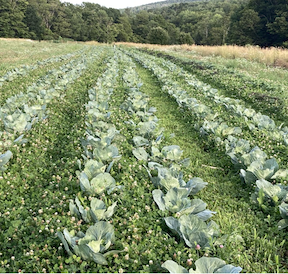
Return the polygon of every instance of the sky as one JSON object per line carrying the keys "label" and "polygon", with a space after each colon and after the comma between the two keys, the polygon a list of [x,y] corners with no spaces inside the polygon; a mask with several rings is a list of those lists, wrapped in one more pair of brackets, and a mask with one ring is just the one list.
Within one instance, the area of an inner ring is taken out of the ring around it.
{"label": "sky", "polygon": [[109,8],[121,9],[129,7],[133,7],[142,5],[156,2],[165,1],[163,0],[59,0],[62,2],[69,2],[75,5],[76,4],[80,4],[83,2],[89,2],[101,5],[106,7]]}

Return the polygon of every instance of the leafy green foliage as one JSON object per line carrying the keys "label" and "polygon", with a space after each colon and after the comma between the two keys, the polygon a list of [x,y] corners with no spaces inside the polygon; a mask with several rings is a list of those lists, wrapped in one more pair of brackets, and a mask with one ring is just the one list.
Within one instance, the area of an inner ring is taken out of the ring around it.
{"label": "leafy green foliage", "polygon": [[107,256],[119,253],[119,251],[111,251],[104,253],[110,246],[114,241],[114,231],[113,227],[109,222],[100,221],[93,225],[89,227],[85,234],[82,232],[78,232],[75,235],[75,231],[68,232],[66,228],[63,233],[57,232],[58,237],[60,238],[67,252],[71,254],[69,246],[76,255],[81,257],[84,260],[93,261],[99,264],[108,264],[106,258]]}
{"label": "leafy green foliage", "polygon": [[187,246],[195,248],[198,244],[201,247],[209,247],[212,240],[219,235],[219,228],[217,224],[213,221],[211,221],[207,224],[197,216],[193,215],[184,215],[177,219],[172,217],[168,217],[164,218],[167,225],[171,230],[179,234],[180,237],[183,238]]}
{"label": "leafy green foliage", "polygon": [[284,202],[283,201],[279,207],[281,216],[283,219],[278,222],[278,229],[283,229],[287,227],[288,225],[288,204]]}
{"label": "leafy green foliage", "polygon": [[170,273],[237,273],[241,272],[242,268],[240,267],[235,267],[232,265],[226,265],[226,264],[223,260],[216,258],[212,258],[202,257],[195,262],[196,268],[196,270],[190,269],[189,271],[176,263],[175,261],[169,260],[163,263],[162,267],[167,269]]}
{"label": "leafy green foliage", "polygon": [[193,214],[200,218],[201,220],[205,221],[209,219],[216,212],[212,212],[206,209],[207,204],[200,199],[195,199],[191,200],[187,197],[190,193],[191,189],[185,188],[174,188],[169,189],[165,196],[162,191],[158,189],[152,191],[152,193],[154,200],[157,204],[160,210],[164,211],[166,210],[172,213],[176,213],[176,216],[180,217],[185,214],[189,215]]}
{"label": "leafy green foliage", "polygon": [[4,166],[9,162],[10,159],[13,155],[11,151],[9,150],[3,154],[0,155],[0,171],[4,172],[2,171],[6,170],[7,167]]}
{"label": "leafy green foliage", "polygon": [[82,206],[80,201],[76,196],[75,200],[75,204],[73,200],[70,200],[69,208],[71,215],[73,215],[83,219],[86,223],[90,223],[92,219],[95,223],[101,220],[107,220],[112,217],[115,211],[115,208],[117,204],[117,202],[114,203],[106,209],[105,203],[101,200],[96,198],[91,198],[90,208],[86,209]]}

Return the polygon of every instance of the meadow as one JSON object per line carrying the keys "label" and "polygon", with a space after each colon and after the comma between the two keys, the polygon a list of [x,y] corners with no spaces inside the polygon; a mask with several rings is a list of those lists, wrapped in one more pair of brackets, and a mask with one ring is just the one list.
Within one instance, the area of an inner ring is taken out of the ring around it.
{"label": "meadow", "polygon": [[134,44],[52,43],[0,39],[0,98],[1,173],[0,180],[0,272],[31,273],[67,272],[138,273],[217,273],[261,273],[288,273],[288,244],[286,240],[288,221],[288,132],[287,69],[277,63],[264,63],[254,59],[209,55],[182,47],[149,46]]}

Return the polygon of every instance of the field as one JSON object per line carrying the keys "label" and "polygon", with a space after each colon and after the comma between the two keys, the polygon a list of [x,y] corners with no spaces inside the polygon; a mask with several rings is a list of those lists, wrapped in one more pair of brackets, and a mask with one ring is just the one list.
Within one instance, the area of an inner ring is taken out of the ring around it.
{"label": "field", "polygon": [[0,272],[49,272],[158,273],[217,272],[288,273],[288,244],[286,240],[288,223],[288,122],[287,69],[241,58],[231,59],[173,47],[151,47],[123,44],[110,45],[75,43],[60,44],[19,40],[0,40],[0,102],[0,142],[1,146],[0,165]]}

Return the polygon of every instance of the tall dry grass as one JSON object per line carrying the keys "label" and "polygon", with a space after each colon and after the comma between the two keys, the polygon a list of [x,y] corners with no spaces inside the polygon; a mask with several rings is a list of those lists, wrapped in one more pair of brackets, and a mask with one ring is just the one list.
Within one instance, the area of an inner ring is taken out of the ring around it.
{"label": "tall dry grass", "polygon": [[165,45],[164,46],[158,45],[145,44],[141,44],[125,43],[126,45],[131,46],[142,47],[150,49],[179,51],[184,52],[194,52],[202,56],[220,56],[228,59],[243,58],[252,61],[263,63],[269,66],[275,66],[288,68],[288,49],[277,48],[273,47],[269,48],[261,48],[257,46],[238,46],[234,45],[216,46],[209,46],[187,45],[173,45],[169,46]]}

